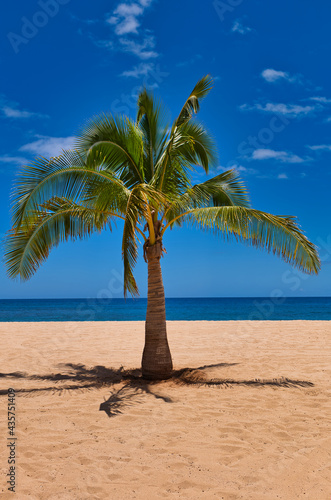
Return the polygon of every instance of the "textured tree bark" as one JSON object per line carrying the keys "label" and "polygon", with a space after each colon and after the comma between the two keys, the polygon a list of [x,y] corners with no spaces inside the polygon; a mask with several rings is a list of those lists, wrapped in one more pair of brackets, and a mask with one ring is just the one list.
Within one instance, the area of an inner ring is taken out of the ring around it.
{"label": "textured tree bark", "polygon": [[170,351],[167,339],[166,322],[165,299],[160,260],[162,249],[162,242],[157,242],[156,244],[146,249],[146,255],[148,263],[148,292],[147,309],[145,329],[145,345],[142,358],[142,377],[150,379],[165,379],[171,376],[173,365]]}

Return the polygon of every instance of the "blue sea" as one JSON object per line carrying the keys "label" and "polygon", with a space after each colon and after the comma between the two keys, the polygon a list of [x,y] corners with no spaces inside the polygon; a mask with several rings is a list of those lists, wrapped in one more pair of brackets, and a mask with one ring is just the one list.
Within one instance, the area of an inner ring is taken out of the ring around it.
{"label": "blue sea", "polygon": [[[211,321],[244,320],[331,320],[331,297],[270,298],[166,298],[166,311],[168,320],[207,320]],[[69,321],[128,321],[145,320],[146,313],[147,299],[139,299],[42,299],[20,300],[0,300],[0,322]]]}

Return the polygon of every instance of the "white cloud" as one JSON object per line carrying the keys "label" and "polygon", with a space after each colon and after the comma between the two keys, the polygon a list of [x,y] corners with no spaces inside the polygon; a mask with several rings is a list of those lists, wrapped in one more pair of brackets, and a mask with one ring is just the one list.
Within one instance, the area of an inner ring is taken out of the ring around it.
{"label": "white cloud", "polygon": [[[298,74],[292,75],[288,72],[280,70],[276,70],[272,68],[267,68],[261,72],[261,77],[266,81],[270,83],[278,83],[282,81],[285,81],[289,83],[303,84],[304,83],[304,79],[302,75]],[[305,83],[309,84],[309,82]]]}
{"label": "white cloud", "polygon": [[96,46],[100,48],[105,48],[110,50],[114,50],[115,46],[113,42],[109,40],[100,40],[91,35],[89,35],[89,37]]}
{"label": "white cloud", "polygon": [[279,179],[288,179],[288,178],[287,174],[283,173],[280,174],[276,177]]}
{"label": "white cloud", "polygon": [[278,71],[274,69],[269,68],[271,69],[266,69],[262,71],[261,75],[266,81],[271,83],[276,82],[283,79],[286,80],[290,80],[290,75],[284,71]]}
{"label": "white cloud", "polygon": [[272,83],[277,82],[281,80],[285,80],[292,83],[296,81],[298,81],[298,77],[294,76],[290,76],[288,72],[281,71],[269,68],[262,71],[261,75],[267,82]]}
{"label": "white cloud", "polygon": [[151,4],[153,0],[137,0],[130,3],[125,1],[120,2],[107,20],[108,24],[114,27],[114,31],[118,38],[119,47],[108,41],[98,41],[98,45],[113,49],[118,48],[123,51],[132,53],[141,59],[145,60],[157,57],[159,55],[154,51],[155,43],[154,37],[141,28],[141,20],[145,11]]}
{"label": "white cloud", "polygon": [[0,108],[3,113],[5,117],[10,118],[18,119],[39,118],[44,118],[48,116],[37,113],[21,110],[8,105],[5,105]]}
{"label": "white cloud", "polygon": [[284,151],[277,151],[269,149],[256,149],[252,154],[252,159],[257,160],[267,160],[271,159],[278,160],[284,163],[301,163],[305,161],[304,159],[298,156],[288,152]]}
{"label": "white cloud", "polygon": [[5,116],[9,118],[29,118],[35,115],[33,113],[25,111],[21,111],[16,109],[14,109],[8,106],[5,106],[1,108]]}
{"label": "white cloud", "polygon": [[251,106],[246,104],[240,106],[240,109],[249,111],[254,110],[270,113],[280,114],[294,117],[299,116],[307,115],[311,113],[317,109],[316,106],[304,106],[292,104],[276,103],[267,103],[263,105],[257,103],[257,104]]}
{"label": "white cloud", "polygon": [[123,3],[118,5],[118,7],[114,10],[114,14],[124,18],[128,16],[138,16],[142,14],[144,9],[143,10],[142,6],[136,3],[129,3],[131,4],[125,3]]}
{"label": "white cloud", "polygon": [[246,34],[252,31],[252,30],[250,27],[244,26],[237,20],[236,20],[233,25],[231,31],[233,32],[237,32],[241,34]]}
{"label": "white cloud", "polygon": [[144,7],[149,7],[153,1],[154,0],[139,0],[139,3]]}
{"label": "white cloud", "polygon": [[37,156],[48,157],[46,158],[59,156],[63,150],[73,149],[76,138],[71,136],[67,137],[56,137],[40,136],[36,136],[37,140],[30,143],[26,144],[20,148],[20,151],[26,152]]}
{"label": "white cloud", "polygon": [[119,41],[124,51],[132,53],[141,59],[145,60],[148,59],[158,57],[158,53],[152,50],[155,46],[155,40],[153,36],[146,36],[141,43],[137,41],[126,38],[120,38]]}
{"label": "white cloud", "polygon": [[310,100],[324,104],[326,104],[331,103],[331,99],[321,96],[313,96],[315,97],[310,97],[309,100]]}
{"label": "white cloud", "polygon": [[138,34],[138,29],[141,25],[139,17],[143,15],[145,9],[151,4],[151,0],[143,0],[138,3],[123,3],[119,4],[115,10],[114,9],[113,14],[107,21],[108,23],[114,26],[115,33],[119,36],[133,34]]}
{"label": "white cloud", "polygon": [[[141,60],[146,60],[155,58],[159,55],[155,50],[155,39],[150,30],[144,29],[142,22],[146,9],[150,7],[154,0],[121,0],[111,12],[107,14],[105,21],[108,26],[112,28],[112,34],[109,38],[101,39],[95,34],[89,32],[88,36],[96,46],[102,48],[114,51],[126,52],[134,55]],[[123,73],[123,76],[136,76],[132,75],[127,75]],[[124,73],[130,73],[130,69],[128,71]]]}
{"label": "white cloud", "polygon": [[321,150],[326,151],[331,151],[331,145],[327,145],[323,144],[324,145],[320,145],[308,146],[310,150],[317,151]]}
{"label": "white cloud", "polygon": [[138,29],[141,23],[138,21],[138,17],[142,15],[144,11],[144,8],[136,3],[129,4],[125,3],[121,3],[113,12],[113,15],[106,21],[110,24],[115,26],[115,33],[118,35],[122,35],[130,33],[138,33]]}
{"label": "white cloud", "polygon": [[270,82],[274,82],[280,79],[285,78],[285,80],[288,76],[288,73],[282,71],[278,71],[273,69],[264,69],[266,70],[262,71],[261,75],[266,81]]}
{"label": "white cloud", "polygon": [[0,158],[0,163],[5,164],[5,163],[14,165],[15,166],[26,164],[28,161],[26,158],[19,156],[1,155]]}
{"label": "white cloud", "polygon": [[120,76],[128,77],[139,78],[142,76],[147,76],[154,68],[154,64],[150,63],[140,63],[139,65],[130,70],[124,71]]}
{"label": "white cloud", "polygon": [[312,112],[315,108],[312,106],[303,106],[290,104],[276,103],[267,103],[264,108],[262,105],[259,109],[263,111],[275,113],[285,114],[297,116],[298,115],[303,114],[305,115]]}
{"label": "white cloud", "polygon": [[225,172],[231,169],[235,169],[240,173],[248,175],[253,175],[257,173],[258,171],[254,169],[245,167],[234,163],[225,167],[221,165],[217,167],[216,168],[217,171]]}
{"label": "white cloud", "polygon": [[234,168],[240,173],[249,175],[253,175],[257,173],[257,170],[255,169],[250,168],[242,166],[243,165],[234,165],[230,168]]}

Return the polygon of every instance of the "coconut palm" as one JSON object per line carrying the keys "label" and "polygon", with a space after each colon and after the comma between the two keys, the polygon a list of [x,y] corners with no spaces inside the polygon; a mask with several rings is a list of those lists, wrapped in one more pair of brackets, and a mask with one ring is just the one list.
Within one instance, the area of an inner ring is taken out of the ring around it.
{"label": "coconut palm", "polygon": [[9,276],[28,280],[48,256],[51,248],[68,239],[83,238],[107,228],[112,231],[114,222],[119,219],[123,221],[122,255],[124,264],[124,294],[139,295],[133,272],[138,256],[139,243],[143,243],[143,253],[148,266],[148,296],[144,347],[142,359],[142,373],[145,378],[159,379],[170,377],[172,370],[172,360],[167,340],[165,302],[160,260],[164,252],[163,241],[168,229],[187,225],[221,234],[226,239],[233,238],[244,243],[270,251],[307,273],[317,273],[320,265],[315,246],[301,232],[294,217],[271,215],[251,208],[245,187],[234,170],[229,170],[197,184],[192,185],[192,174],[197,166],[207,174],[216,161],[215,145],[208,132],[195,118],[201,99],[205,97],[213,85],[208,75],[197,83],[177,117],[169,127],[164,106],[144,88],[138,96],[136,120],[127,117],[104,114],[93,119],[83,128],[78,136],[75,150],[65,152],[59,157],[48,159],[40,158],[21,169],[15,185],[12,210],[13,226],[7,237],[5,258]]}

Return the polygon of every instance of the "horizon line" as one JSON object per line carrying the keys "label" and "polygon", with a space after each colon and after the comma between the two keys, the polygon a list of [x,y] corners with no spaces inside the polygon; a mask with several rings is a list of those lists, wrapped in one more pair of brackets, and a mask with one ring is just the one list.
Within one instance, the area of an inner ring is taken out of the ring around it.
{"label": "horizon line", "polygon": [[[273,297],[269,296],[205,296],[165,297],[166,301],[168,299],[268,299],[276,301],[280,299],[309,298],[331,298],[331,295],[327,296],[324,295],[320,296],[315,295],[311,296],[287,296],[283,295],[278,297]],[[7,300],[72,300],[95,300],[99,301],[124,300],[131,300],[148,299],[145,295],[144,297],[115,297],[109,298],[87,297],[47,297],[13,298],[0,298],[0,301]]]}

